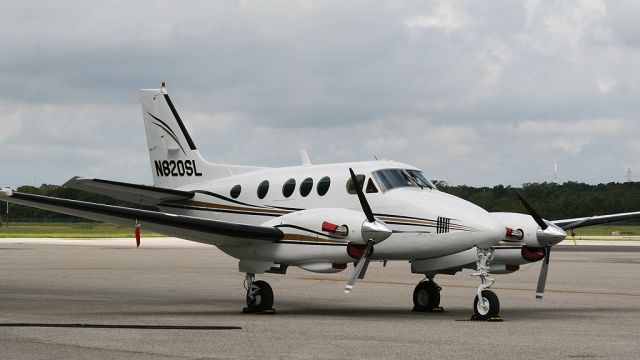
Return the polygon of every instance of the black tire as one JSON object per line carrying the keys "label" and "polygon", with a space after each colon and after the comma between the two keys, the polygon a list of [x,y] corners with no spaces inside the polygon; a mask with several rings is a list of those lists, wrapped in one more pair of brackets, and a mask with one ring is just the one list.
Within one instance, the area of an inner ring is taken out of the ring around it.
{"label": "black tire", "polygon": [[477,296],[475,297],[474,302],[474,309],[475,317],[481,320],[488,320],[486,319],[497,317],[499,313],[500,309],[500,305],[499,300],[496,294],[489,290],[482,290],[482,297],[488,301],[489,305],[488,309],[479,308],[478,304],[479,300]]}
{"label": "black tire", "polygon": [[250,312],[262,312],[273,308],[273,302],[274,298],[273,291],[271,287],[267,282],[259,280],[252,283],[260,289],[255,295],[253,299],[250,299],[247,293],[246,299],[247,307]]}
{"label": "black tire", "polygon": [[423,281],[418,284],[415,288],[413,294],[414,311],[425,312],[433,311],[440,303],[440,288],[434,282],[430,281]]}

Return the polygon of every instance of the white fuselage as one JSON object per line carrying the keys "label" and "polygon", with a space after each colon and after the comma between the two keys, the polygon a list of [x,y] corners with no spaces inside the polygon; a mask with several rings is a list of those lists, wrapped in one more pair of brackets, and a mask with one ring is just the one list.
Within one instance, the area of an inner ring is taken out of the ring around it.
{"label": "white fuselage", "polygon": [[[331,209],[341,208],[362,212],[357,195],[346,192],[350,166],[357,175],[363,174],[365,194],[377,219],[384,221],[394,232],[390,237],[376,246],[372,259],[389,260],[408,260],[433,258],[466,250],[477,246],[486,248],[494,245],[504,236],[504,226],[483,209],[469,202],[437,190],[415,186],[397,187],[387,191],[371,172],[382,169],[417,169],[413,166],[391,161],[363,162],[262,169],[247,173],[189,185],[179,189],[198,192],[193,199],[161,205],[163,211],[192,216],[256,225],[279,219],[284,215],[309,209],[327,209],[327,218],[332,213]],[[224,251],[238,259],[248,259],[296,265],[317,261],[325,261],[335,263],[346,263],[354,261],[346,252],[347,241],[324,241],[320,230],[322,221],[318,220],[308,225],[315,231],[299,238],[292,235],[284,241],[248,247],[236,246],[220,247]],[[327,176],[330,180],[329,187],[325,194],[319,195],[318,182]],[[296,181],[290,197],[285,197],[283,186],[290,178]],[[306,178],[313,182],[309,193],[305,197],[301,192],[301,185]],[[259,184],[266,180],[270,185],[263,199],[258,196]],[[232,189],[239,186],[240,194],[232,198]],[[372,192],[370,181],[377,192]]]}

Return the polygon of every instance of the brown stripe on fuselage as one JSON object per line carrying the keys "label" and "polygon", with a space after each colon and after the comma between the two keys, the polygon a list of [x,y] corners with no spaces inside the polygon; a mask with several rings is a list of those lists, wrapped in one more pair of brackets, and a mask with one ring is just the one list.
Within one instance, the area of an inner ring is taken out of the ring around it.
{"label": "brown stripe on fuselage", "polygon": [[268,214],[272,214],[285,215],[294,211],[284,210],[269,209],[254,207],[246,207],[227,205],[211,203],[200,201],[188,200],[177,202],[180,204],[208,208],[216,209],[235,210],[255,212]]}
{"label": "brown stripe on fuselage", "polygon": [[[169,203],[211,209],[243,211],[273,215],[285,215],[296,211],[294,210],[285,210],[257,207],[247,207],[230,205],[226,205],[193,200],[185,200],[181,201]],[[377,218],[383,221],[392,222],[399,225],[421,225],[433,227],[437,227],[437,221],[426,219],[417,219],[396,215],[398,216],[378,216]],[[449,229],[469,231],[474,229],[463,225],[451,224]]]}
{"label": "brown stripe on fuselage", "polygon": [[341,240],[336,240],[330,239],[320,238],[316,236],[312,236],[290,233],[285,233],[283,239],[284,240],[296,240],[309,242],[328,243],[342,243],[346,244],[346,242]]}

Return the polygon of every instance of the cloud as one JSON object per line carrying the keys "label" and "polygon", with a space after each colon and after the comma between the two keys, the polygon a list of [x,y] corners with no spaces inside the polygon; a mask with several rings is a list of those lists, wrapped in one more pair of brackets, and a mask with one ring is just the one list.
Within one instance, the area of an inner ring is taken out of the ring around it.
{"label": "cloud", "polygon": [[136,90],[167,82],[174,101],[200,149],[212,160],[274,166],[298,164],[298,148],[308,147],[313,162],[335,162],[385,157],[414,164],[451,183],[485,184],[530,182],[549,179],[549,163],[557,162],[575,178],[597,178],[601,173],[635,163],[636,153],[620,150],[637,141],[633,127],[640,112],[640,73],[634,70],[640,58],[633,14],[635,2],[573,1],[554,2],[536,1],[497,3],[450,1],[406,2],[217,2],[195,1],[185,5],[162,0],[133,2],[6,2],[0,15],[0,43],[4,44],[0,65],[0,115],[0,160],[11,176],[7,183],[31,182],[35,171],[43,181],[60,182],[75,174],[96,174],[118,180],[145,183],[151,181]]}
{"label": "cloud", "polygon": [[405,23],[408,28],[415,30],[434,28],[439,30],[448,31],[458,29],[464,27],[472,21],[471,17],[464,12],[452,2],[448,1],[442,1],[437,6],[434,12],[429,15],[413,15],[406,19]]}

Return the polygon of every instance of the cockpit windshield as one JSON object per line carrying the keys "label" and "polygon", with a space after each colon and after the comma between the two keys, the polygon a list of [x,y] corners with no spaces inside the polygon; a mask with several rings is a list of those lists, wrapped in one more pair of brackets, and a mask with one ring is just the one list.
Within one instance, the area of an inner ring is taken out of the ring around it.
{"label": "cockpit windshield", "polygon": [[400,187],[419,187],[422,189],[435,189],[435,187],[424,175],[421,171],[410,169],[385,169],[381,170],[375,171],[372,174],[385,191]]}

